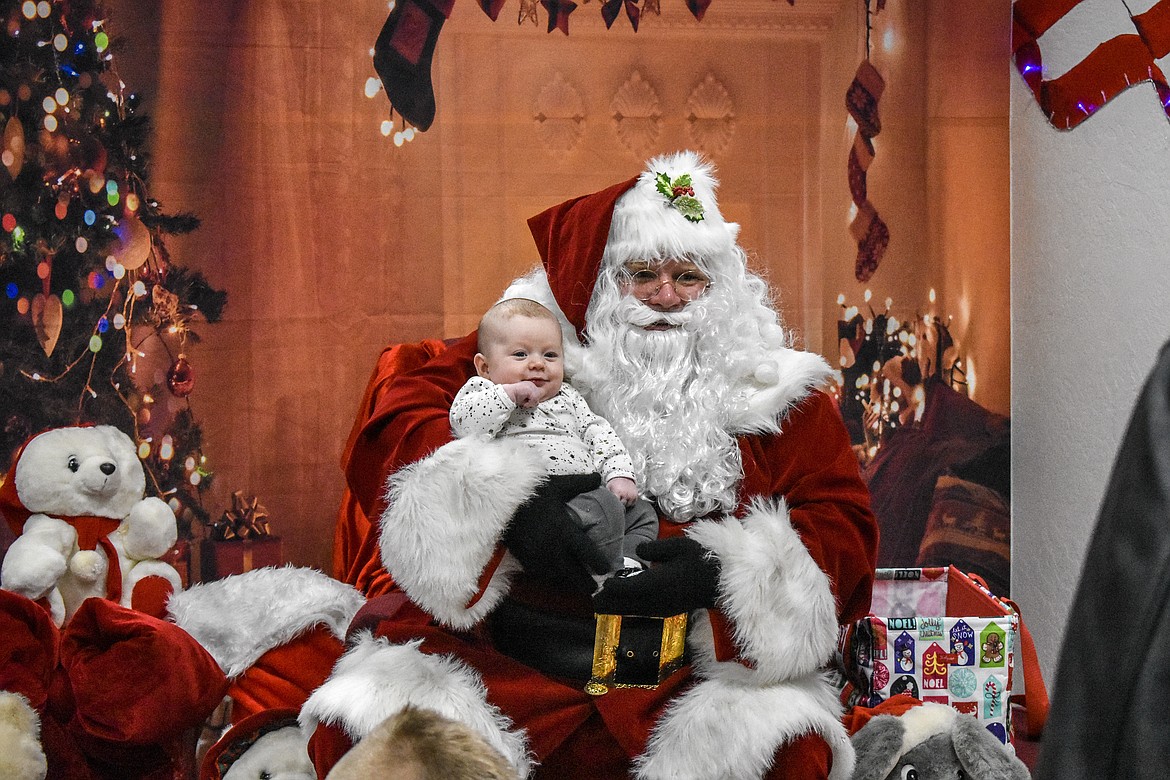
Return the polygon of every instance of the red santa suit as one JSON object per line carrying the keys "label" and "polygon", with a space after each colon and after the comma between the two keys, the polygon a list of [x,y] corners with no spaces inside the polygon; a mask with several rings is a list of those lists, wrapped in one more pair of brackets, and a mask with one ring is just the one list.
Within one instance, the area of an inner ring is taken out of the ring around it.
{"label": "red santa suit", "polygon": [[[368,517],[382,517],[381,528],[373,527],[349,568],[349,580],[371,597],[351,628],[350,649],[301,711],[302,726],[317,729],[310,747],[322,776],[350,744],[406,704],[435,709],[475,727],[524,773],[550,777],[653,778],[849,777],[854,762],[835,693],[820,673],[833,653],[839,623],[861,617],[868,609],[877,545],[876,525],[846,432],[832,400],[816,388],[830,373],[821,357],[777,345],[758,357],[763,365],[742,408],[727,417],[743,465],[734,509],[681,523],[663,517],[662,536],[688,535],[719,559],[718,608],[692,612],[688,636],[690,663],[655,689],[619,689],[597,698],[584,693],[580,682],[545,675],[499,652],[484,624],[505,596],[552,613],[590,615],[589,601],[533,580],[499,542],[513,513],[545,475],[538,460],[508,441],[452,440],[447,417],[452,398],[474,370],[475,333],[437,350],[430,344],[416,367],[391,381],[348,454],[348,484]],[[674,237],[696,256],[734,242],[737,226],[723,222],[714,200],[714,178],[692,154],[655,159],[641,177],[562,204],[530,220],[548,283],[524,294],[557,308],[577,335],[585,332],[585,316],[607,242],[615,242],[614,207],[627,192],[660,223],[650,233]],[[692,224],[655,191],[655,174],[664,170],[672,177],[693,172],[695,195],[707,209],[705,221]]]}

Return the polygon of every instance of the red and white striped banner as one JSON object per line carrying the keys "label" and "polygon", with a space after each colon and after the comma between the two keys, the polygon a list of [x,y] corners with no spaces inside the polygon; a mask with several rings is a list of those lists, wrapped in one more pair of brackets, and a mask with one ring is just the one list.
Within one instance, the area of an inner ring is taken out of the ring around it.
{"label": "red and white striped banner", "polygon": [[1170,116],[1170,89],[1164,72],[1170,65],[1170,0],[1017,0],[1013,4],[1013,54],[1016,66],[1053,127],[1071,130],[1128,87],[1147,81],[1152,82],[1165,112]]}

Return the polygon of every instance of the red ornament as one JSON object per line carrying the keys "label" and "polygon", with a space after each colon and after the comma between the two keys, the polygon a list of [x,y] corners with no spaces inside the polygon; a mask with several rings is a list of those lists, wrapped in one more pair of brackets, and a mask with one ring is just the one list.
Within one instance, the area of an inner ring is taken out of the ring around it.
{"label": "red ornament", "polygon": [[195,383],[194,372],[191,366],[181,355],[172,365],[168,373],[167,384],[171,393],[179,398],[185,398],[192,392]]}

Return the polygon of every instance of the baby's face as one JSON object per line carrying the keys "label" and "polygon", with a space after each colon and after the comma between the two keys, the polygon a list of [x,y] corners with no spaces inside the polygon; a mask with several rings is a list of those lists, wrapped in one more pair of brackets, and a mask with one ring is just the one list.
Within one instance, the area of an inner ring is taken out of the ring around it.
{"label": "baby's face", "polygon": [[561,328],[557,323],[546,319],[521,316],[514,316],[504,321],[500,336],[486,347],[486,352],[477,355],[476,366],[479,375],[497,384],[511,384],[523,381],[530,381],[540,389],[540,403],[558,394],[563,382],[564,372]]}

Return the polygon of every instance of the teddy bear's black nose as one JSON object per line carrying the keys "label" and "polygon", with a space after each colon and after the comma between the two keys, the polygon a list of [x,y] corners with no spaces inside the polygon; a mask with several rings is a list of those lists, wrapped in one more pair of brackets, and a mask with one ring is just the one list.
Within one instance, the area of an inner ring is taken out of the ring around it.
{"label": "teddy bear's black nose", "polygon": [[102,472],[107,475],[113,474],[116,469],[116,464],[112,462],[103,462],[99,467]]}

